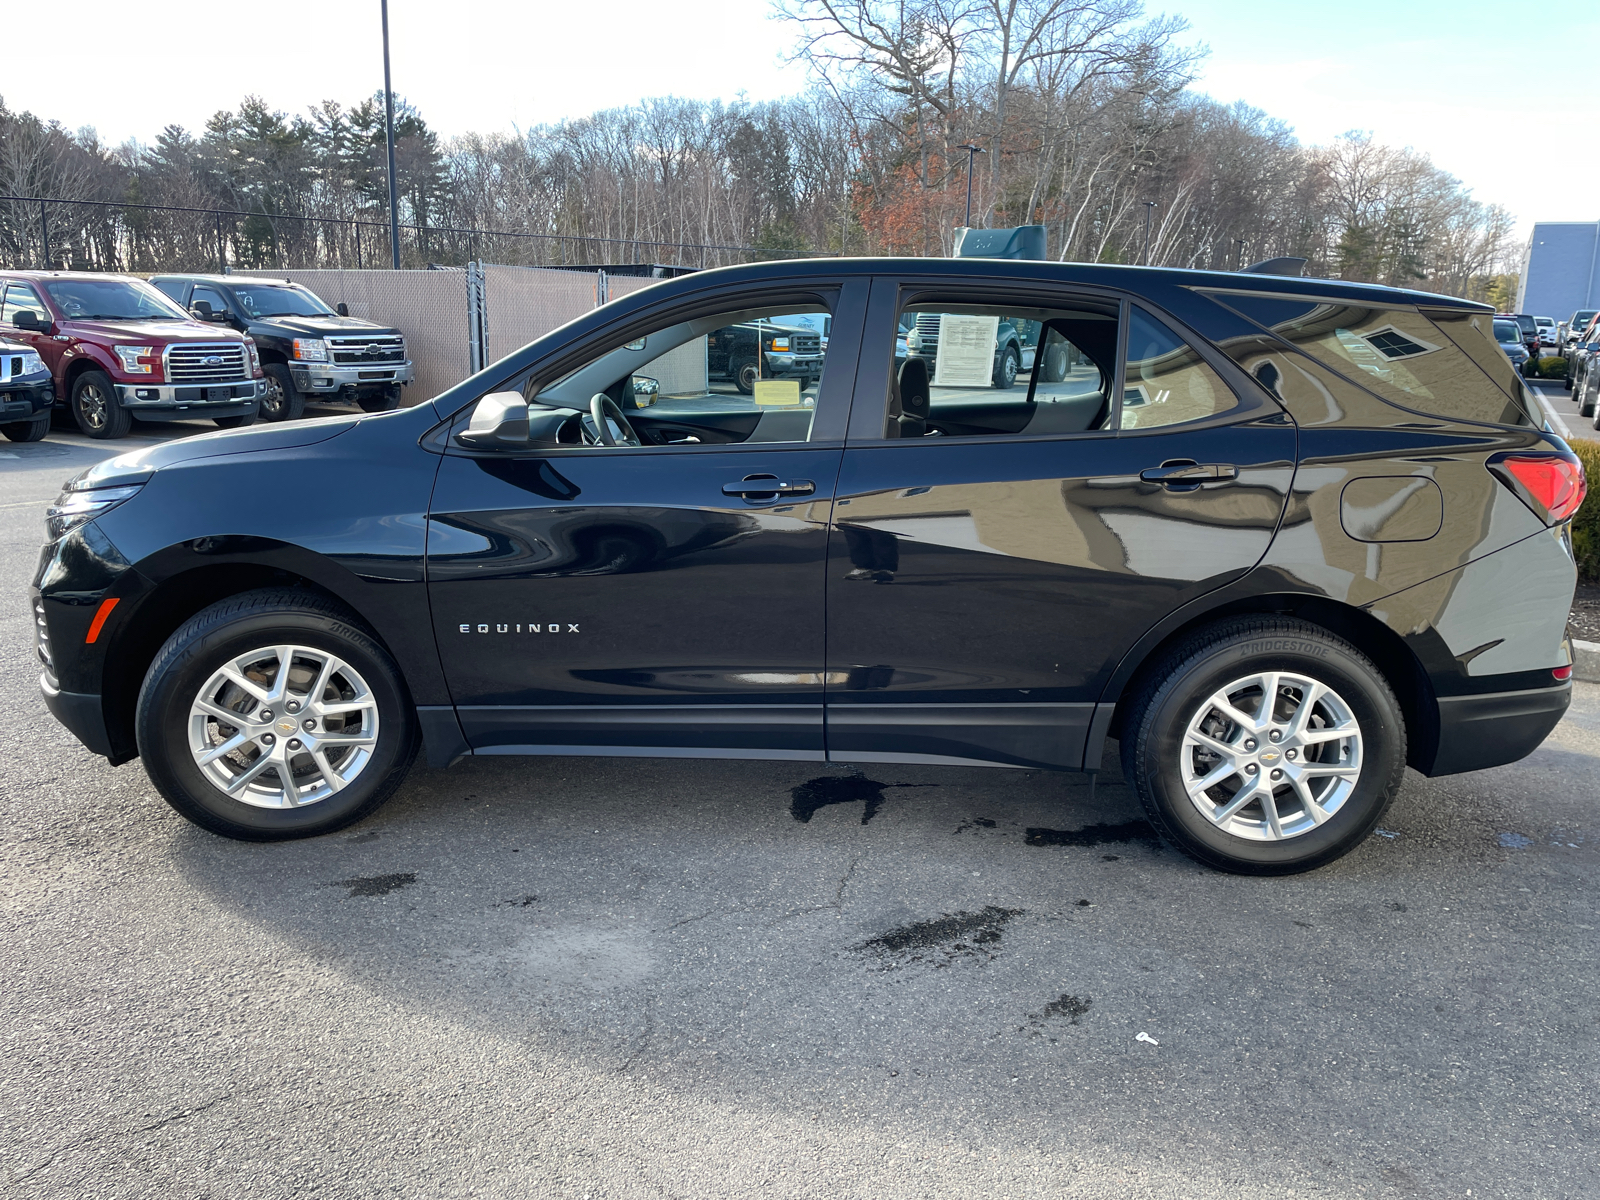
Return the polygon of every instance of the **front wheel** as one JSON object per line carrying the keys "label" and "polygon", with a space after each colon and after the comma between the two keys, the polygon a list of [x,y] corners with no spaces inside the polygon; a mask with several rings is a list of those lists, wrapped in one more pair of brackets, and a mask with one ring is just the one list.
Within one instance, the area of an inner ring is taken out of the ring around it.
{"label": "front wheel", "polygon": [[36,442],[44,439],[51,428],[51,414],[48,410],[28,420],[12,422],[0,425],[0,433],[7,439],[14,442]]}
{"label": "front wheel", "polygon": [[397,789],[416,753],[416,720],[397,664],[373,635],[332,599],[297,590],[263,589],[218,602],[191,618],[166,641],[146,674],[136,708],[136,741],[151,781],[176,811],[206,830],[245,841],[283,840],[329,833],[367,817]]}
{"label": "front wheel", "polygon": [[1015,346],[1008,344],[1002,354],[1000,361],[997,365],[994,377],[994,386],[999,389],[1008,389],[1013,386],[1020,369],[1020,356]]}
{"label": "front wheel", "polygon": [[748,395],[753,394],[755,384],[759,378],[755,359],[745,359],[735,363],[731,372],[737,389],[743,394]]}
{"label": "front wheel", "polygon": [[121,403],[111,378],[103,372],[91,369],[79,376],[73,385],[70,408],[80,431],[87,436],[99,440],[117,439],[126,436],[132,425],[132,416]]}
{"label": "front wheel", "polygon": [[263,364],[263,387],[259,410],[260,419],[270,422],[299,419],[303,415],[306,397],[295,387],[292,375],[287,366],[280,363]]}
{"label": "front wheel", "polygon": [[251,425],[256,421],[258,413],[254,411],[247,413],[224,417],[213,418],[214,423],[221,429],[230,429],[244,427]]}
{"label": "front wheel", "polygon": [[1207,866],[1240,874],[1281,875],[1311,870],[1340,857],[1369,836],[1399,790],[1407,755],[1404,721],[1391,687],[1369,659],[1352,645],[1317,626],[1287,618],[1240,617],[1199,630],[1157,664],[1131,702],[1121,734],[1123,769],[1153,824],[1180,850]]}

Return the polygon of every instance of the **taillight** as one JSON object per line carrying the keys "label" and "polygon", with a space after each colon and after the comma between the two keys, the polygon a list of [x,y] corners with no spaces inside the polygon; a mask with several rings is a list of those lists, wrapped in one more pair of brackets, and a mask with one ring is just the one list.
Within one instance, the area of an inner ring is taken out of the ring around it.
{"label": "taillight", "polygon": [[1489,468],[1509,486],[1549,524],[1558,524],[1568,519],[1579,509],[1586,495],[1586,477],[1581,463],[1574,455],[1551,452],[1516,453],[1497,456],[1488,463]]}

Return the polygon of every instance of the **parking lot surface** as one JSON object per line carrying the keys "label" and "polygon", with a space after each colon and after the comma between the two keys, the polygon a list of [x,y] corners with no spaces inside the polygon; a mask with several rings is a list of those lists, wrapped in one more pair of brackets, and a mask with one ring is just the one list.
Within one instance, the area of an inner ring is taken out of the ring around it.
{"label": "parking lot surface", "polygon": [[[1247,879],[1210,873],[1156,844],[1114,768],[1099,779],[1025,771],[598,759],[482,759],[414,775],[378,816],[337,836],[272,846],[235,843],[200,832],[166,808],[135,763],[112,770],[50,720],[38,695],[25,592],[41,540],[40,511],[66,476],[119,449],[58,432],[41,444],[0,446],[0,795],[0,1030],[0,1191],[17,1196],[1041,1197],[1600,1196],[1596,1119],[1600,686],[1580,684],[1567,718],[1538,753],[1508,768],[1433,781],[1414,776],[1370,843],[1326,869],[1291,879]],[[135,427],[136,438],[174,437],[195,426]]]}

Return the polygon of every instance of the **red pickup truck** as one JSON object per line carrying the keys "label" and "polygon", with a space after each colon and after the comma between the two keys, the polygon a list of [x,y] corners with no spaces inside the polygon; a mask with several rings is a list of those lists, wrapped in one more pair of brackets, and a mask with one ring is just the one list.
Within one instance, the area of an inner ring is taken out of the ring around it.
{"label": "red pickup truck", "polygon": [[224,429],[249,424],[257,417],[263,375],[254,341],[238,332],[199,322],[145,281],[124,276],[86,273],[18,271],[0,274],[0,324],[10,338],[36,349],[53,377],[57,405],[67,405],[81,432],[96,439],[126,436],[135,418],[154,421],[206,416]]}

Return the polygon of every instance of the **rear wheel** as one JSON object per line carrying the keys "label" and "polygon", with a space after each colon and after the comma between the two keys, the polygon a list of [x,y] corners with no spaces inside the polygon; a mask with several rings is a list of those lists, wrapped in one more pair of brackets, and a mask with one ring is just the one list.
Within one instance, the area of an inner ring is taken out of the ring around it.
{"label": "rear wheel", "polygon": [[112,380],[102,371],[90,370],[79,376],[73,386],[70,407],[79,430],[88,437],[105,440],[122,438],[130,431],[133,417],[121,403]]}
{"label": "rear wheel", "polygon": [[996,388],[1007,389],[1013,386],[1020,368],[1020,357],[1016,346],[1008,343],[995,370],[994,383]]}
{"label": "rear wheel", "polygon": [[1360,650],[1319,627],[1287,618],[1242,617],[1199,630],[1159,662],[1130,704],[1121,741],[1124,772],[1153,823],[1180,850],[1208,866],[1240,874],[1289,875],[1324,865],[1346,853],[1370,834],[1398,791],[1405,767],[1405,729],[1399,706],[1386,680]]}
{"label": "rear wheel", "polygon": [[328,833],[363,819],[398,788],[417,750],[415,717],[396,663],[376,639],[333,600],[305,592],[272,589],[250,592],[213,605],[186,622],[167,640],[147,673],[137,704],[137,744],[152,782],[175,810],[204,829],[241,840],[280,840]]}
{"label": "rear wheel", "polygon": [[48,410],[24,421],[10,422],[0,426],[0,433],[7,439],[14,442],[36,442],[44,439],[51,428],[51,415]]}
{"label": "rear wheel", "polygon": [[263,364],[263,392],[259,407],[259,418],[266,421],[298,420],[304,413],[305,396],[295,387],[291,373],[286,365],[279,363]]}

